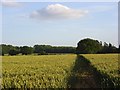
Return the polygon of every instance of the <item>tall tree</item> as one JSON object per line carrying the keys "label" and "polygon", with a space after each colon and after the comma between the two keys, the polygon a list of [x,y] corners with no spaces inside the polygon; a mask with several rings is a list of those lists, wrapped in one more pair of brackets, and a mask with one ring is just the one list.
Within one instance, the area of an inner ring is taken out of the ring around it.
{"label": "tall tree", "polygon": [[84,39],[78,42],[76,50],[76,53],[80,54],[79,53],[83,54],[87,54],[96,53],[100,51],[102,47],[101,42],[97,41],[99,40],[94,40],[89,38],[85,38],[87,39]]}

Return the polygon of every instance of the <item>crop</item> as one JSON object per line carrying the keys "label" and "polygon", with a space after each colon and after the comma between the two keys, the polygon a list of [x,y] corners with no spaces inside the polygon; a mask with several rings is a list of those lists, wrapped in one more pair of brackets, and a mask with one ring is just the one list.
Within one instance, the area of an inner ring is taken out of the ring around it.
{"label": "crop", "polygon": [[[84,57],[88,59],[91,63],[97,70],[102,76],[101,75],[102,79],[102,83],[101,81],[102,87],[104,87],[104,88],[108,86],[109,87],[118,87],[116,88],[120,87],[120,82],[119,69],[118,54],[87,54],[82,56],[84,56]],[[104,84],[110,84],[110,86],[107,85],[107,86]]]}
{"label": "crop", "polygon": [[[89,83],[90,84],[93,82],[89,82],[87,86],[86,84],[88,83],[85,83],[92,80],[89,80],[92,75],[91,71],[93,71],[95,75],[96,74],[96,81],[100,81],[101,88],[110,87],[120,87],[120,80],[118,62],[118,55],[116,54],[84,54],[80,55],[80,57],[73,54],[62,54],[60,55],[39,55],[33,56],[35,55],[11,56],[3,56],[2,59],[2,64],[1,66],[0,64],[0,69],[2,65],[2,78],[0,81],[2,80],[2,84],[2,88],[63,88],[72,87],[72,85],[76,86],[75,84],[82,85],[79,87],[83,87],[85,86],[89,87]],[[97,84],[94,84],[99,86],[98,82]],[[75,82],[78,81],[79,83]],[[91,67],[92,65],[93,67],[93,68]],[[89,64],[90,61],[90,66]]]}
{"label": "crop", "polygon": [[4,56],[2,62],[3,60],[2,74],[3,78],[2,83],[2,88],[66,88],[67,86],[67,78],[70,73],[71,70],[75,60],[76,55],[50,55],[34,56],[30,55],[32,56]]}

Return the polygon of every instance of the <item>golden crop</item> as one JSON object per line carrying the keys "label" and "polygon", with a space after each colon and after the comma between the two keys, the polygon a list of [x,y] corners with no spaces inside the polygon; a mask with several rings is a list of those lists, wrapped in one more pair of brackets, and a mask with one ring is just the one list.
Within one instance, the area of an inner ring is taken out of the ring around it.
{"label": "golden crop", "polygon": [[5,88],[63,88],[67,87],[67,83],[66,79],[70,73],[71,70],[75,60],[76,56],[74,55],[44,55],[42,56],[4,56],[2,62],[3,60],[2,72],[3,76],[2,87]]}
{"label": "golden crop", "polygon": [[[116,88],[120,87],[120,78],[119,73],[120,75],[119,64],[119,55],[117,54],[85,54],[87,55],[82,55],[87,58],[96,69],[97,67],[97,71],[99,71],[100,72],[102,76],[104,81],[102,81],[103,84],[107,83],[112,82],[114,87],[118,87]],[[108,78],[104,78],[105,77],[110,77]],[[110,80],[107,80],[108,79]]]}
{"label": "golden crop", "polygon": [[[70,87],[72,86],[68,85],[68,77],[72,76],[70,75],[75,75],[76,72],[73,73],[72,70],[75,66],[76,59],[76,55],[72,54],[64,54],[62,55],[41,55],[35,56],[31,55],[23,56],[3,56],[2,59],[2,88],[65,88]],[[84,57],[90,61],[93,66],[97,68],[98,71],[100,71],[101,75],[108,75],[113,82],[114,84],[114,86],[119,86],[118,84],[120,80],[119,74],[118,63],[118,55],[116,54],[83,54]],[[77,67],[78,69],[80,68],[78,67]],[[82,70],[81,68],[80,70]],[[77,73],[79,73],[78,71]]]}

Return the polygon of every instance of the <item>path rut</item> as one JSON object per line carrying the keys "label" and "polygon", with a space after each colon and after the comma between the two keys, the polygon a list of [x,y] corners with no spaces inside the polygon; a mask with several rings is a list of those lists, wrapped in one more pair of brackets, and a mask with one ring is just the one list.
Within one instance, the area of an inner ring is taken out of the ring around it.
{"label": "path rut", "polygon": [[97,83],[96,77],[89,61],[84,58],[83,56],[79,55],[78,55],[75,62],[75,65],[72,71],[72,76],[69,78],[68,85],[70,85],[70,88],[99,88],[100,87],[98,81]]}

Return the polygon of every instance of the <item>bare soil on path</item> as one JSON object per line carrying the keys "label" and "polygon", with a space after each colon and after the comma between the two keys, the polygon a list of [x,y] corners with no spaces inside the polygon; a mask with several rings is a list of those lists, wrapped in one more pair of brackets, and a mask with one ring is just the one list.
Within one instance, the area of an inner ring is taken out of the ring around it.
{"label": "bare soil on path", "polygon": [[83,56],[79,55],[78,55],[76,59],[74,67],[72,71],[72,76],[70,77],[68,81],[68,85],[70,85],[70,88],[99,88],[100,87],[98,82],[97,81],[99,80],[96,80],[96,77],[89,61],[84,58]]}

